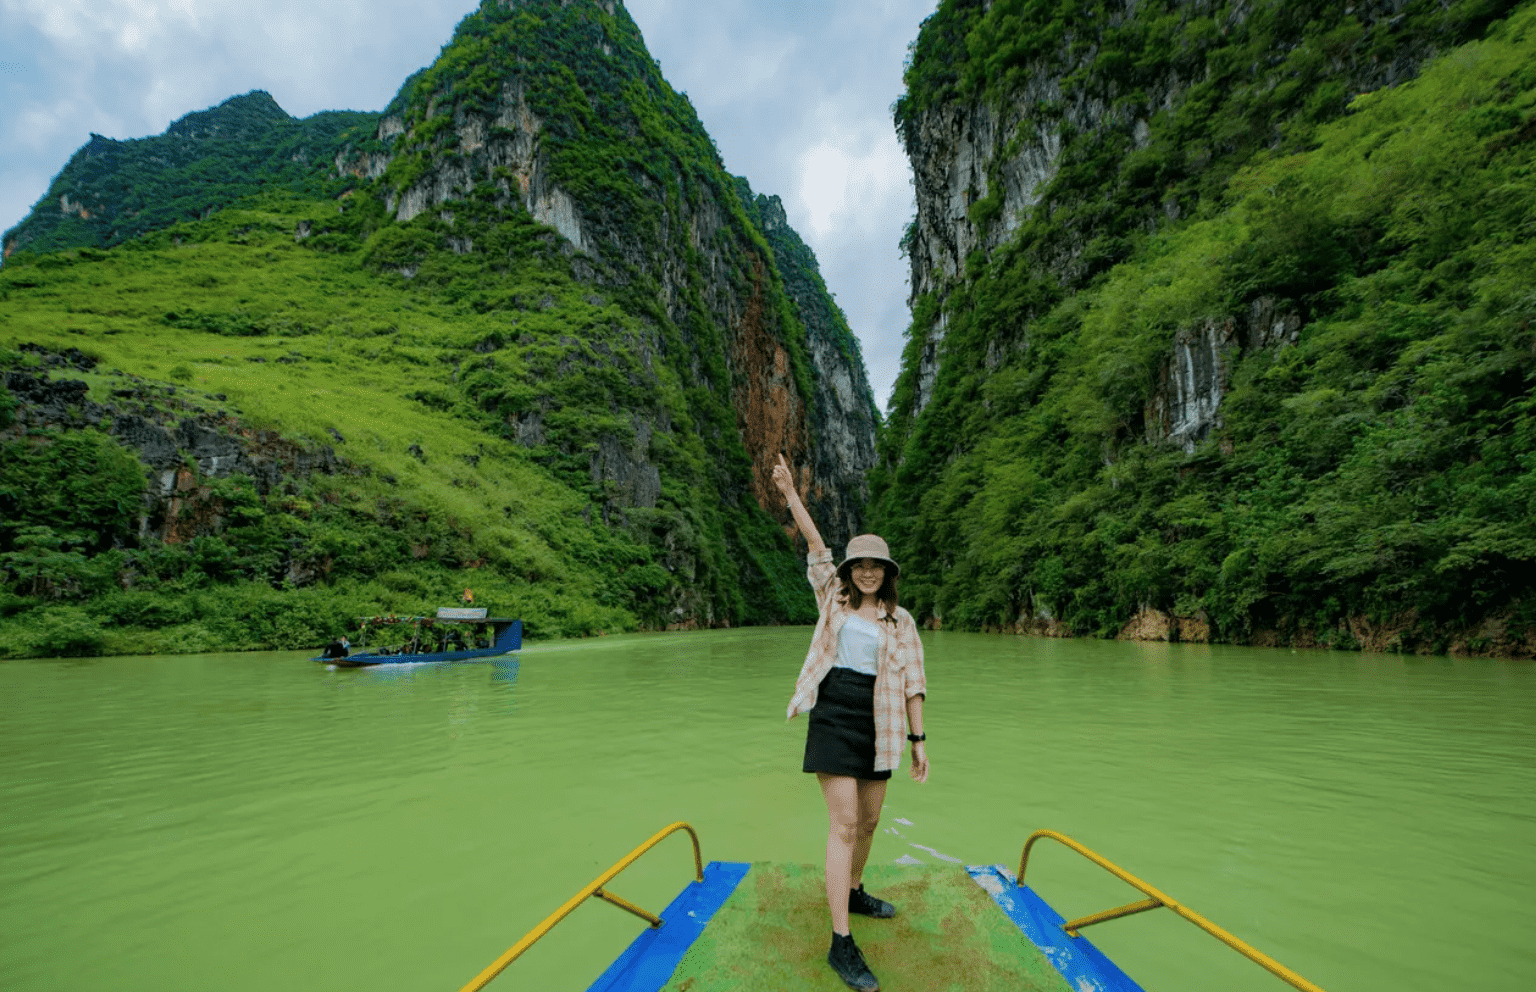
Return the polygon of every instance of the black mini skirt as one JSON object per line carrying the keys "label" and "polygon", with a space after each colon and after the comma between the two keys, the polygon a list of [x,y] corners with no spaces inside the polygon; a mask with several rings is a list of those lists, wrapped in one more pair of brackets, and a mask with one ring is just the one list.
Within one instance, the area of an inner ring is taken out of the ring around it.
{"label": "black mini skirt", "polygon": [[875,677],[841,667],[832,667],[819,685],[817,703],[809,712],[809,721],[803,766],[804,773],[820,772],[869,780],[888,780],[891,776],[891,770],[874,771],[875,747],[875,726],[873,712],[873,692]]}

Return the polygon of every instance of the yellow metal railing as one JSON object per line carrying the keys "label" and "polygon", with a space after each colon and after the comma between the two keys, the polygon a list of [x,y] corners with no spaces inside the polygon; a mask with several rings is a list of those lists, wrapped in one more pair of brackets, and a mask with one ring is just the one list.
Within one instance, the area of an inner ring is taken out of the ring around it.
{"label": "yellow metal railing", "polygon": [[1069,847],[1143,893],[1149,898],[1073,920],[1063,924],[1063,930],[1075,938],[1081,928],[1121,917],[1165,907],[1194,924],[1297,989],[1307,992],[1324,992],[1318,987],[1233,935],[1074,840],[1055,831],[1042,829],[1032,833],[1024,845],[1018,875],[1018,885],[1023,886],[1030,849],[1040,838],[1049,838]]}
{"label": "yellow metal railing", "polygon": [[646,852],[672,833],[686,829],[692,840],[697,881],[702,881],[704,876],[698,837],[691,825],[680,820],[659,831],[585,887],[515,944],[464,987],[460,992],[477,992],[573,911],[588,898],[599,898],[645,919],[652,928],[661,926],[663,921],[658,917],[602,888]]}

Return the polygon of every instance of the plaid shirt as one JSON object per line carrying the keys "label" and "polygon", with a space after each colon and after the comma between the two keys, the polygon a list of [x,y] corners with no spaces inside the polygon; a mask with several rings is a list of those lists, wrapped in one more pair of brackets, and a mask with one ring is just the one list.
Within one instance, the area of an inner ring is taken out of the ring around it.
{"label": "plaid shirt", "polygon": [[[905,609],[896,608],[894,624],[879,622],[878,668],[873,692],[876,739],[875,771],[897,770],[907,730],[905,700],[917,695],[926,696],[923,649],[914,620]],[[840,631],[851,611],[840,598],[840,585],[829,549],[807,556],[807,576],[817,596],[819,616],[811,645],[786,712],[788,720],[815,707],[819,685],[836,661]],[[881,605],[882,617],[888,616]]]}

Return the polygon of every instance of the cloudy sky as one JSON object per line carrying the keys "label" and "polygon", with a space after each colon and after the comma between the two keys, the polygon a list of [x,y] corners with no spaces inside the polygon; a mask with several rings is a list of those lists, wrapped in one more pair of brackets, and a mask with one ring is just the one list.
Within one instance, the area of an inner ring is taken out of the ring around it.
{"label": "cloudy sky", "polygon": [[[747,176],[755,190],[782,196],[792,223],[818,255],[825,279],[858,334],[877,403],[884,408],[897,372],[906,314],[907,275],[896,244],[913,208],[909,169],[891,125],[889,107],[899,94],[905,49],[936,0],[624,0],[670,83],[689,95],[732,172]],[[159,134],[176,118],[254,89],[266,89],[289,114],[301,117],[326,109],[381,110],[408,74],[431,62],[476,0],[16,0],[0,0],[0,231],[21,221],[74,151],[94,132],[120,139]]]}

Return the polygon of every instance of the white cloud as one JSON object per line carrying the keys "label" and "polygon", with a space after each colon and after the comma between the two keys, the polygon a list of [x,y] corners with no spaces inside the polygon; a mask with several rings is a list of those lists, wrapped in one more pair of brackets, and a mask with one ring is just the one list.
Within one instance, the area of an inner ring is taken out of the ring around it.
{"label": "white cloud", "polygon": [[814,236],[831,229],[835,215],[842,213],[846,207],[850,160],[847,154],[838,148],[827,144],[821,144],[807,150],[801,157],[801,173],[797,206],[810,220],[810,229],[806,233]]}
{"label": "white cloud", "polygon": [[5,0],[0,6],[6,13],[37,30],[46,37],[63,46],[99,46],[104,39],[121,52],[140,55],[167,35],[175,33],[184,25],[196,29],[201,17],[195,0],[45,0]]}
{"label": "white cloud", "polygon": [[910,198],[907,162],[898,142],[893,135],[872,136],[852,134],[838,136],[844,139],[840,142],[826,140],[805,150],[800,157],[798,186],[790,208],[796,214],[805,218],[805,236],[818,242],[829,238],[839,229],[853,228],[864,231],[880,227],[886,211],[893,201]]}
{"label": "white cloud", "polygon": [[[69,121],[88,111],[79,101],[69,96],[63,96],[48,103],[30,102],[13,109],[15,125],[13,138],[19,148],[37,152],[53,149],[61,138],[68,140],[74,137]],[[59,161],[55,167],[55,171],[63,167],[64,161]]]}
{"label": "white cloud", "polygon": [[797,137],[807,142],[796,161],[796,182],[785,202],[789,218],[818,256],[824,276],[860,342],[876,404],[884,408],[896,379],[907,323],[907,262],[900,257],[898,242],[914,208],[909,165],[883,106],[873,107],[870,98],[847,92],[823,99],[803,123]]}
{"label": "white cloud", "polygon": [[725,107],[759,92],[764,87],[772,84],[799,45],[794,39],[780,39],[770,47],[733,57],[727,49],[722,49],[716,61],[721,70],[719,84],[706,89],[702,95],[703,105]]}

